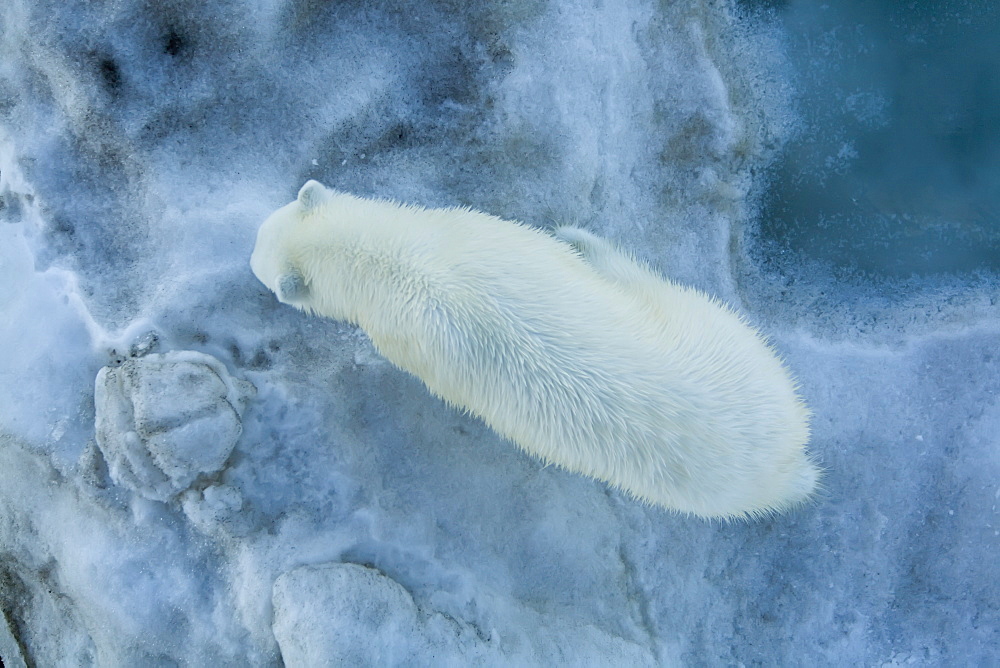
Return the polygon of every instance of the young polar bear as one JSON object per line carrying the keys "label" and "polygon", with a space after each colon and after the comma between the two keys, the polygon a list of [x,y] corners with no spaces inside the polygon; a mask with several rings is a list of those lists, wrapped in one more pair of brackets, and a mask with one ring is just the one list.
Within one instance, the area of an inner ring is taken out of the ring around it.
{"label": "young polar bear", "polygon": [[803,448],[808,438],[808,414],[785,367],[759,333],[728,307],[697,290],[672,284],[604,240],[577,228],[563,227],[553,236],[527,226],[468,209],[431,209],[363,199],[330,190],[312,179],[301,188],[297,200],[277,210],[260,227],[250,264],[256,276],[284,302],[306,311],[360,325],[386,359],[421,379],[435,395],[480,417],[496,431],[543,460],[609,483],[646,502],[704,517],[748,517],[774,512],[809,498],[819,477]]}

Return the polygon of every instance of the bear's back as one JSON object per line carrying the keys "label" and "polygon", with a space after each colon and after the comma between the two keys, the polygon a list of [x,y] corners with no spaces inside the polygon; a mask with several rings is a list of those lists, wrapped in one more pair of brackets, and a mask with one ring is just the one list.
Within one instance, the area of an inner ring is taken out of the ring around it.
{"label": "bear's back", "polygon": [[300,307],[358,323],[388,360],[417,376],[439,397],[478,416],[498,432],[544,460],[609,482],[646,501],[707,516],[727,516],[768,511],[805,497],[815,483],[815,473],[802,448],[808,435],[805,411],[783,366],[762,338],[734,312],[701,292],[672,284],[607,245],[601,246],[601,268],[565,242],[534,228],[467,209],[424,209],[330,193],[307,183],[301,207],[283,214],[291,226],[286,262],[301,274],[310,296]]}
{"label": "bear's back", "polygon": [[[779,413],[795,396],[777,398],[782,391],[754,366],[762,356],[772,372],[781,373],[780,364],[737,315],[696,291],[661,282],[658,308],[649,307],[649,294],[638,294],[603,277],[565,244],[536,229],[473,212],[455,210],[434,213],[403,236],[412,245],[399,251],[422,277],[412,282],[423,290],[407,299],[412,330],[400,338],[397,322],[386,337],[369,332],[381,352],[393,362],[421,378],[431,391],[454,405],[469,409],[496,430],[544,459],[605,480],[628,480],[627,489],[652,500],[659,489],[672,488],[685,498],[698,495],[719,503],[730,489],[714,489],[704,483],[708,471],[752,469],[751,458],[766,459],[769,451],[731,447],[735,443],[781,442],[786,416]],[[658,472],[648,480],[632,479],[639,470]]]}

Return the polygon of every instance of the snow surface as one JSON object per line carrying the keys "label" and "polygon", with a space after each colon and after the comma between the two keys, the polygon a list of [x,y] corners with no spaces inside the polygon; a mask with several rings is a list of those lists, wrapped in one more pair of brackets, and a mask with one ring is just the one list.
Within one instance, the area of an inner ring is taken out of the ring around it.
{"label": "snow surface", "polygon": [[[759,226],[780,149],[816,129],[807,87],[824,83],[795,74],[796,40],[789,37],[807,2],[776,3],[795,19],[726,2],[527,0],[494,3],[279,0],[192,2],[6,0],[0,7],[0,391],[0,650],[5,665],[311,665],[354,663],[425,665],[823,665],[990,664],[1000,655],[1000,447],[1000,292],[995,274],[928,275],[910,282],[845,274]],[[740,306],[774,338],[814,412],[812,451],[826,468],[824,490],[815,503],[790,514],[751,523],[710,523],[642,507],[597,483],[541,464],[428,394],[419,382],[383,361],[358,330],[282,307],[252,275],[247,263],[258,224],[310,178],[362,196],[383,196],[430,206],[465,205],[546,228],[569,222],[615,238],[676,280],[697,286]],[[143,486],[114,468],[143,449],[110,450],[96,428],[101,368],[127,369],[174,351],[214,372],[238,399],[198,382],[187,405],[180,373],[163,375],[112,406],[153,405],[164,382],[159,415],[174,431],[209,413],[222,421],[203,432],[209,452],[181,448],[169,462],[170,487]],[[833,130],[810,147],[827,166],[866,160]],[[859,119],[879,123],[885,100],[864,94],[840,101]],[[851,30],[823,25],[819,33],[835,43]],[[981,8],[972,0],[959,4],[967,19]]]}

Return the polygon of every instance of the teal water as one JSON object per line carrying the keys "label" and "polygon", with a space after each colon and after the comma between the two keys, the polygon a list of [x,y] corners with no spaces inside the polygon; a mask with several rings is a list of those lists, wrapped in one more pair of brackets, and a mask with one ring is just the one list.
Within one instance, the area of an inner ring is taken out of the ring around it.
{"label": "teal water", "polygon": [[1000,270],[1000,4],[991,0],[922,0],[918,2],[843,0],[828,3],[795,0],[757,3],[775,14],[785,30],[798,96],[799,131],[778,160],[763,198],[760,231],[764,247],[869,275],[891,277]]}

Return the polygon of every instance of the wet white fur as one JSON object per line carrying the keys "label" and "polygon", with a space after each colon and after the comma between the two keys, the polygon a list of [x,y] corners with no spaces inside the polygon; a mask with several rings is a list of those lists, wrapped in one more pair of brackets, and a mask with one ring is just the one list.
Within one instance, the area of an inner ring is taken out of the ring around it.
{"label": "wet white fur", "polygon": [[779,510],[807,499],[816,486],[817,472],[803,449],[808,438],[808,414],[786,369],[763,338],[731,309],[700,291],[672,284],[604,240],[577,228],[560,228],[555,235],[468,209],[427,209],[353,197],[308,181],[295,201],[274,212],[261,226],[251,260],[253,273],[283,301],[310,312],[359,324],[386,358],[421,379],[437,396],[480,417],[496,431],[543,460],[607,482],[644,501],[705,517],[753,516]]}

